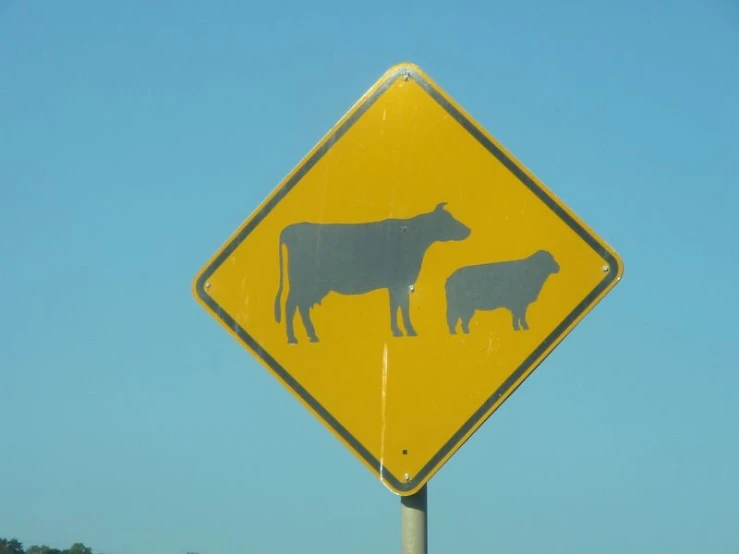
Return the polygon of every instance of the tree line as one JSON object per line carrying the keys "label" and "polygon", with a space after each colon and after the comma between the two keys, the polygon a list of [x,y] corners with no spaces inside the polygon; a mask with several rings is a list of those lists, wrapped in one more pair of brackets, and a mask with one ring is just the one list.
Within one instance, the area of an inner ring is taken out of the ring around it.
{"label": "tree line", "polygon": [[[93,550],[82,543],[76,543],[67,549],[60,549],[54,548],[44,545],[35,545],[24,548],[23,544],[16,539],[8,539],[0,538],[0,554],[93,554]],[[195,552],[189,552],[186,554],[199,554]]]}
{"label": "tree line", "polygon": [[60,549],[54,548],[44,545],[35,545],[24,548],[23,544],[16,539],[8,539],[0,538],[0,554],[93,554],[93,550],[82,543],[76,543],[67,549]]}

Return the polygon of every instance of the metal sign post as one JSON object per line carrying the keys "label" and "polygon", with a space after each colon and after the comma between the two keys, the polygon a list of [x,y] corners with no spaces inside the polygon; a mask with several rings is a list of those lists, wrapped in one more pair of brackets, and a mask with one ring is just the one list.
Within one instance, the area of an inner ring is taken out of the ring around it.
{"label": "metal sign post", "polygon": [[402,554],[427,554],[427,523],[428,519],[427,496],[427,485],[424,485],[419,491],[414,494],[401,497],[401,538]]}

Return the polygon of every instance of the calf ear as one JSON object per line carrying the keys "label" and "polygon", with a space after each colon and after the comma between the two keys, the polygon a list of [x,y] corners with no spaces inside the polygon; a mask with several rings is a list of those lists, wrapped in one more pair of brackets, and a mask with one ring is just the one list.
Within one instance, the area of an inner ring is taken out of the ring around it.
{"label": "calf ear", "polygon": [[447,202],[441,202],[436,206],[435,211],[439,212],[444,210],[444,208],[447,204]]}

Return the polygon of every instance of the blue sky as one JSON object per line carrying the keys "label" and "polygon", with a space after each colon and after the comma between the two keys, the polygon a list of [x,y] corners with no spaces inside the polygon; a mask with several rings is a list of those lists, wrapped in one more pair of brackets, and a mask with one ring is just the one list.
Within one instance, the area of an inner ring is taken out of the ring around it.
{"label": "blue sky", "polygon": [[626,277],[430,482],[429,538],[433,552],[579,553],[736,552],[739,546],[736,518],[739,494],[739,364],[737,360],[737,176],[739,172],[739,8],[732,0],[655,2],[370,3],[128,2],[4,2],[0,6],[0,285],[5,293],[0,320],[0,536],[64,548],[80,540],[107,554],[392,552],[399,550],[399,501],[194,302],[189,286],[202,264],[314,144],[391,65],[408,60],[420,66],[623,256]]}

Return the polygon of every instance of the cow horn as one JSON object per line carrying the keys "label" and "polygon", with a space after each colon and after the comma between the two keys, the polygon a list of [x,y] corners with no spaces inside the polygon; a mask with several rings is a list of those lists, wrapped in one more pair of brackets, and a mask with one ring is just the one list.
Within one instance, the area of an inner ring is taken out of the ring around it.
{"label": "cow horn", "polygon": [[440,202],[436,207],[436,211],[442,211],[447,204],[447,202]]}

